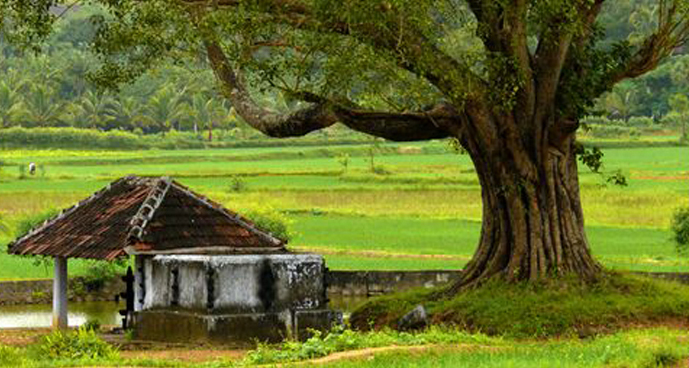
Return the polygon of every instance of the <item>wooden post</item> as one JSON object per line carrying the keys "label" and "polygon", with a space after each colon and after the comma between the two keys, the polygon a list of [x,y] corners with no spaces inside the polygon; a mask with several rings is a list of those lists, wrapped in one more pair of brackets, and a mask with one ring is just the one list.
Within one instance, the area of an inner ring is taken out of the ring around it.
{"label": "wooden post", "polygon": [[67,284],[68,280],[68,275],[67,258],[61,257],[54,257],[53,302],[53,320],[52,324],[54,329],[68,329],[68,324],[67,296],[68,290]]}

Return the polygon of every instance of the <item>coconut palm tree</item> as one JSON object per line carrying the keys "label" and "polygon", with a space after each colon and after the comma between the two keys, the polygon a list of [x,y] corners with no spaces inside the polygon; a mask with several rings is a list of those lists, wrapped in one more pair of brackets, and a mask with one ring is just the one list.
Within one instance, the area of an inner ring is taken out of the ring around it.
{"label": "coconut palm tree", "polygon": [[198,124],[204,127],[208,130],[208,140],[212,142],[212,131],[214,124],[227,116],[228,110],[222,101],[211,97],[209,98],[199,94],[193,96],[190,112],[194,122],[194,131],[198,133]]}
{"label": "coconut palm tree", "polygon": [[66,114],[65,104],[56,97],[53,89],[47,85],[43,84],[34,84],[28,93],[23,94],[22,104],[24,105],[19,119],[31,126],[48,126],[55,125],[62,122]]}
{"label": "coconut palm tree", "polygon": [[17,91],[17,90],[4,81],[0,81],[0,127],[8,127],[15,123],[18,117],[25,113],[20,94]]}
{"label": "coconut palm tree", "polygon": [[177,91],[170,85],[166,85],[155,93],[148,101],[146,115],[148,121],[153,125],[158,126],[160,130],[169,130],[173,128],[176,123],[178,127],[180,122],[189,116],[189,106],[187,102],[183,101],[185,90]]}
{"label": "coconut palm tree", "polygon": [[98,94],[88,89],[76,102],[71,104],[69,110],[70,118],[75,126],[95,128],[104,128],[109,123],[115,120],[115,114],[114,109],[115,99],[111,96]]}
{"label": "coconut palm tree", "polygon": [[145,115],[146,110],[144,105],[141,104],[139,100],[131,96],[121,96],[113,100],[112,110],[118,127],[133,130],[137,128],[144,130],[148,128],[146,124],[147,119]]}

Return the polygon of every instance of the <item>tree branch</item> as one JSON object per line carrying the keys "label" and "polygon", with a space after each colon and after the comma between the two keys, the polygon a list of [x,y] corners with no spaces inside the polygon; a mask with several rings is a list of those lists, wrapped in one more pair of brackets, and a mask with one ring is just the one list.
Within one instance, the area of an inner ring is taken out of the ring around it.
{"label": "tree branch", "polygon": [[661,0],[659,7],[659,22],[657,30],[643,41],[639,48],[626,64],[611,73],[608,80],[611,86],[625,79],[632,78],[642,75],[655,68],[662,60],[671,55],[677,48],[689,43],[689,11],[681,9],[678,0],[671,1],[671,4],[667,4],[668,0]]}
{"label": "tree branch", "polygon": [[311,106],[289,114],[276,113],[261,107],[254,101],[242,78],[232,67],[218,42],[205,39],[204,43],[211,66],[221,85],[223,94],[228,98],[237,112],[249,125],[267,135],[274,137],[285,137],[302,136],[310,132],[325,128],[340,121],[350,128],[361,132],[395,141],[413,141],[447,137],[449,133],[445,127],[456,120],[456,111],[448,105],[440,104],[426,112],[406,113],[372,112],[353,109],[306,92],[298,94],[306,100],[314,102]]}
{"label": "tree branch", "polygon": [[445,138],[450,135],[446,127],[457,122],[459,118],[456,110],[450,104],[439,104],[424,112],[397,113],[397,114],[351,110],[339,110],[338,115],[343,124],[354,130],[394,141],[414,141]]}
{"label": "tree branch", "polygon": [[[260,3],[265,9],[265,15],[269,16],[277,23],[285,24],[295,29],[324,33],[328,33],[351,37],[364,44],[390,52],[396,59],[400,67],[428,81],[456,102],[472,98],[467,96],[466,89],[475,95],[484,87],[479,77],[472,72],[469,66],[464,65],[447,54],[437,46],[412,24],[406,23],[401,26],[394,8],[380,9],[380,22],[369,22],[351,23],[343,19],[336,19],[321,17],[307,5],[295,0],[267,0]],[[188,5],[207,8],[212,8],[215,2],[206,0],[178,0]],[[217,0],[220,7],[229,8],[240,4],[239,0]]]}

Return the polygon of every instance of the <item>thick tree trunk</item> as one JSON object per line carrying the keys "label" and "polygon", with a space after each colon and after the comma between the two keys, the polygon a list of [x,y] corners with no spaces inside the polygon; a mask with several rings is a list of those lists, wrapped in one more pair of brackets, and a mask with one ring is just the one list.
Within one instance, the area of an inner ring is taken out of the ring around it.
{"label": "thick tree trunk", "polygon": [[586,280],[594,280],[602,269],[591,255],[585,233],[583,214],[580,199],[577,166],[574,150],[574,137],[571,133],[558,148],[545,138],[543,143],[530,150],[518,143],[513,145],[505,144],[488,152],[485,144],[477,145],[470,142],[466,146],[474,162],[482,189],[483,215],[482,231],[478,248],[473,258],[465,268],[463,278],[449,292],[454,293],[460,289],[477,285],[490,278],[498,276],[511,281],[527,280],[531,281],[568,273],[573,273]]}

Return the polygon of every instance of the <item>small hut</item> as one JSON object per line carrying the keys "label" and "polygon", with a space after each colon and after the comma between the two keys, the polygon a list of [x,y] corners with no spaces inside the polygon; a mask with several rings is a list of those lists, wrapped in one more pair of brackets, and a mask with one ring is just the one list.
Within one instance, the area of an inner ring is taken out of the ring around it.
{"label": "small hut", "polygon": [[256,339],[274,341],[287,337],[302,336],[309,329],[327,329],[340,318],[339,314],[327,309],[325,276],[327,271],[323,258],[317,255],[289,253],[284,241],[259,228],[249,220],[194,192],[167,177],[151,178],[128,176],[115,181],[100,191],[44,223],[9,245],[9,254],[38,255],[55,257],[53,307],[53,325],[58,328],[67,327],[67,258],[111,260],[121,257],[135,256],[135,265],[132,290],[128,290],[131,322],[137,337],[150,340],[230,342]]}

